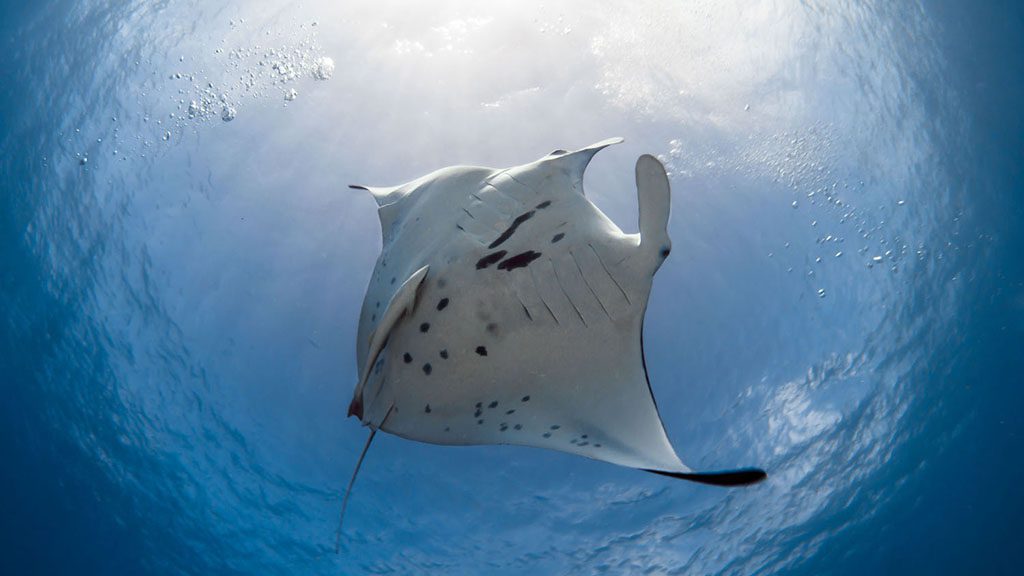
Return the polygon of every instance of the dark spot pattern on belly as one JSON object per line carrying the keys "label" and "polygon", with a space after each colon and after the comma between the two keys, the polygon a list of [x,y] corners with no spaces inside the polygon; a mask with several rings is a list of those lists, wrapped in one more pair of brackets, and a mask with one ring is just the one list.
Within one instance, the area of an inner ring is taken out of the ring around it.
{"label": "dark spot pattern on belly", "polygon": [[535,211],[531,210],[516,217],[509,227],[495,240],[488,246],[489,249],[493,249],[505,242],[515,233],[519,226],[534,216]]}
{"label": "dark spot pattern on belly", "polygon": [[500,262],[497,267],[500,270],[510,271],[519,268],[525,267],[543,255],[541,253],[530,250],[510,257]]}
{"label": "dark spot pattern on belly", "polygon": [[486,255],[478,260],[476,264],[476,269],[479,270],[485,269],[494,264],[502,260],[508,252],[504,250],[500,250],[487,255]]}

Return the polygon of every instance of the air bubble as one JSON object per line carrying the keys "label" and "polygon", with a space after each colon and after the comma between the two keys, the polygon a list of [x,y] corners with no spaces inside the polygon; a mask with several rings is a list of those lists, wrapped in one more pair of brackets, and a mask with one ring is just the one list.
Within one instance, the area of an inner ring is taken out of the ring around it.
{"label": "air bubble", "polygon": [[329,57],[322,57],[317,60],[313,73],[313,77],[318,80],[325,80],[330,79],[334,72],[335,66],[333,59]]}

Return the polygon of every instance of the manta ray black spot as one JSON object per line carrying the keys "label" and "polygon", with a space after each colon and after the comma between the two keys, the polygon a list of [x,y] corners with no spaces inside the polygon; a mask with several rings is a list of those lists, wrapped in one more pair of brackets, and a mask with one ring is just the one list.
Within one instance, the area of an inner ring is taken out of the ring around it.
{"label": "manta ray black spot", "polygon": [[515,409],[510,409],[506,411],[506,415],[510,415],[514,413],[515,411]]}
{"label": "manta ray black spot", "polygon": [[429,404],[428,403],[425,407],[424,412],[427,413],[431,413],[431,408]]}
{"label": "manta ray black spot", "polygon": [[474,412],[474,417],[475,417],[479,418],[482,414],[482,410],[478,409]]}
{"label": "manta ray black spot", "polygon": [[586,434],[584,434],[580,436],[582,437],[580,438],[584,439],[588,439],[588,435]]}
{"label": "manta ray black spot", "polygon": [[482,402],[477,402],[475,405],[475,407],[479,409],[480,408],[482,407]]}
{"label": "manta ray black spot", "polygon": [[513,235],[521,224],[532,218],[536,211],[531,210],[518,216],[504,232],[488,246],[489,249],[493,249],[505,242]]}
{"label": "manta ray black spot", "polygon": [[660,252],[660,254],[662,258],[666,258],[670,253],[671,249],[668,247],[663,247]]}
{"label": "manta ray black spot", "polygon": [[551,431],[552,430],[556,430],[560,429],[561,426],[559,425],[554,425],[550,426]]}
{"label": "manta ray black spot", "polygon": [[500,270],[510,271],[519,268],[525,267],[542,255],[541,253],[530,250],[505,259],[496,266]]}
{"label": "manta ray black spot", "polygon": [[392,277],[390,280],[390,284],[394,285],[396,281],[396,277]]}
{"label": "manta ray black spot", "polygon": [[482,346],[478,346],[475,350],[476,354],[480,355],[481,356],[487,356],[488,354],[486,347]]}
{"label": "manta ray black spot", "polygon": [[444,349],[439,352],[440,357],[443,359],[448,359],[449,355],[447,349]]}
{"label": "manta ray black spot", "polygon": [[376,319],[376,314],[373,314],[371,317],[371,321],[375,321]]}
{"label": "manta ray black spot", "polygon": [[578,443],[578,446],[585,446],[589,445],[589,442],[585,441],[581,441],[583,442]]}
{"label": "manta ray black spot", "polygon": [[551,433],[549,432],[545,432],[545,433],[541,435],[545,438],[549,438],[551,437]]}
{"label": "manta ray black spot", "polygon": [[520,430],[522,429],[522,425],[520,424],[515,424],[514,427],[515,430]]}
{"label": "manta ray black spot", "polygon": [[551,243],[556,243],[563,239],[566,235],[563,233],[558,233],[552,238]]}
{"label": "manta ray black spot", "polygon": [[504,432],[505,431],[506,431],[508,427],[507,423],[501,423],[500,427],[500,431]]}
{"label": "manta ray black spot", "polygon": [[449,303],[449,298],[445,297],[440,300],[437,305],[437,310],[440,311],[446,308]]}
{"label": "manta ray black spot", "polygon": [[596,448],[600,448],[603,446],[599,443],[595,443],[594,446]]}
{"label": "manta ray black spot", "polygon": [[422,333],[424,333],[428,332],[430,328],[430,324],[425,322],[421,324],[419,328]]}
{"label": "manta ray black spot", "polygon": [[488,323],[486,326],[486,331],[489,333],[493,334],[497,333],[498,329],[498,325],[495,323]]}
{"label": "manta ray black spot", "polygon": [[404,353],[403,357],[403,361],[408,364],[412,362],[413,358],[412,357],[409,353]]}
{"label": "manta ray black spot", "polygon": [[523,402],[527,402],[530,400],[530,396],[528,395],[526,396],[525,396],[520,400]]}
{"label": "manta ray black spot", "polygon": [[493,401],[487,406],[492,409],[497,407],[498,405],[498,401]]}
{"label": "manta ray black spot", "polygon": [[536,206],[536,209],[544,209],[550,206],[551,204],[551,200],[547,200],[540,203]]}
{"label": "manta ray black spot", "polygon": [[450,432],[450,427],[446,426],[444,430],[446,432]]}
{"label": "manta ray black spot", "polygon": [[482,425],[484,422],[484,420],[482,419],[478,419],[477,422],[478,425]]}
{"label": "manta ray black spot", "polygon": [[430,364],[429,363],[425,363],[422,368],[422,369],[425,374],[426,375],[430,375],[432,370],[432,368]]}
{"label": "manta ray black spot", "polygon": [[504,250],[499,250],[499,251],[486,255],[478,260],[476,264],[476,269],[480,270],[488,268],[489,266],[498,262],[508,253]]}

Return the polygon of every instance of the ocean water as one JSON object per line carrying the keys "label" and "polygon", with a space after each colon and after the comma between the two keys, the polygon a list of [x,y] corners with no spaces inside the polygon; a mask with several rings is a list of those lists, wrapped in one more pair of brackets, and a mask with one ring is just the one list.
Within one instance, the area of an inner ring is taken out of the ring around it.
{"label": "ocean water", "polygon": [[[1017,2],[723,1],[600,3],[180,1],[6,2],[0,15],[0,574],[1016,574],[1022,569],[1024,453],[1024,6]],[[744,490],[706,487],[544,450],[504,446],[442,448],[378,434],[350,502],[340,555],[333,550],[340,497],[367,434],[345,411],[356,379],[355,332],[359,308],[381,241],[373,201],[347,184],[392,185],[454,163],[506,167],[612,136],[627,140],[597,155],[585,178],[589,197],[626,231],[637,230],[632,164],[643,152],[659,155],[671,173],[673,253],[656,277],[645,329],[646,362],[665,427],[683,460],[698,470],[760,465],[769,480]]]}

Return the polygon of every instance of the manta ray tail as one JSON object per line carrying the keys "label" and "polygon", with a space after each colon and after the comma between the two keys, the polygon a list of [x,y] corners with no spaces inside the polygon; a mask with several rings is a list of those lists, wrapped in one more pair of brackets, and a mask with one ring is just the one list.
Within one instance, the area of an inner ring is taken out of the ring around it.
{"label": "manta ray tail", "polygon": [[712,472],[694,473],[673,472],[656,470],[645,470],[652,473],[709,485],[722,486],[745,486],[760,482],[767,478],[767,473],[763,470],[755,468],[745,468],[742,469]]}
{"label": "manta ray tail", "polygon": [[334,553],[337,554],[341,549],[341,527],[345,520],[345,508],[348,508],[348,497],[352,495],[352,487],[356,482],[356,478],[359,474],[359,469],[363,464],[363,458],[366,458],[366,453],[370,448],[370,442],[373,442],[373,437],[377,435],[377,430],[387,422],[392,410],[396,407],[392,404],[385,415],[379,426],[375,428],[370,428],[370,434],[366,439],[366,444],[363,445],[363,451],[359,453],[359,460],[356,461],[356,469],[352,471],[352,479],[348,481],[348,488],[345,488],[345,497],[341,502],[341,514],[338,515],[338,530],[334,535]]}
{"label": "manta ray tail", "polygon": [[372,441],[377,431],[377,428],[371,428],[370,433],[363,448],[358,460],[352,476],[346,490],[343,500],[339,517],[339,521],[336,533],[335,554],[339,553],[340,549],[340,542],[344,517],[350,495],[360,468]]}

